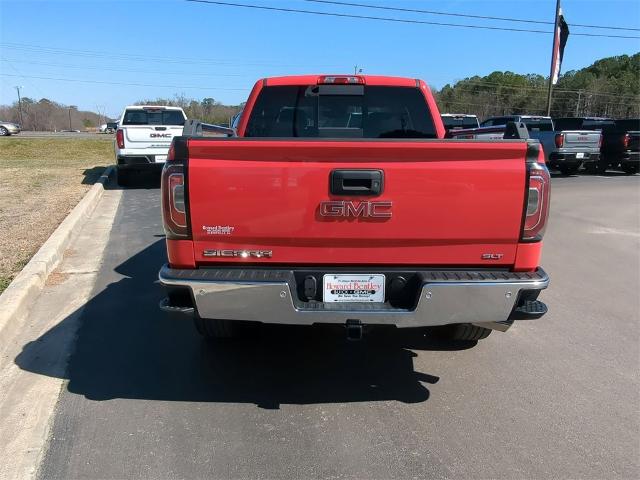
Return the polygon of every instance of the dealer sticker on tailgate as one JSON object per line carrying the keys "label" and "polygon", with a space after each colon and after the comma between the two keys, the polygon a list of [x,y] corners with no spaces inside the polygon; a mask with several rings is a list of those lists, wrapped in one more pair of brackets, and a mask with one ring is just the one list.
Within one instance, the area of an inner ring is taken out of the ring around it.
{"label": "dealer sticker on tailgate", "polygon": [[355,274],[328,274],[323,276],[323,302],[384,302],[385,294],[385,276],[381,274],[370,275],[368,274],[361,275]]}

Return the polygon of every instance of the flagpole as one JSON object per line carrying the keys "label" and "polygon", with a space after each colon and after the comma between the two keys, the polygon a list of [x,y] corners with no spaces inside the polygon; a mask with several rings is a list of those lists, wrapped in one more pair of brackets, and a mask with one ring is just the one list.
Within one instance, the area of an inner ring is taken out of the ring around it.
{"label": "flagpole", "polygon": [[558,36],[558,26],[560,6],[560,0],[556,0],[555,20],[554,25],[554,31],[552,47],[551,63],[550,70],[548,90],[547,105],[547,116],[550,116],[551,106],[552,90],[552,86],[554,71],[554,56],[556,43],[559,41]]}

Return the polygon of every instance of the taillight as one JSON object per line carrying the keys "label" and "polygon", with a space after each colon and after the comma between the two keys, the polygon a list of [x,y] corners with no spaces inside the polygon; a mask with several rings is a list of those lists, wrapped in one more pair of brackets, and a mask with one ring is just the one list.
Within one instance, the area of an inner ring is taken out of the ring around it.
{"label": "taillight", "polygon": [[538,163],[532,163],[527,165],[528,179],[527,183],[528,187],[525,207],[523,228],[521,238],[524,241],[538,241],[542,239],[546,226],[549,211],[550,193],[550,178],[549,173],[546,167]]}
{"label": "taillight", "polygon": [[557,148],[559,148],[563,147],[564,141],[564,134],[560,133],[555,135],[555,144]]}
{"label": "taillight", "polygon": [[360,76],[319,76],[317,83],[320,84],[359,84],[361,85],[366,84],[364,78]]}
{"label": "taillight", "polygon": [[602,133],[600,133],[599,137],[599,141],[598,145],[600,149],[602,147],[603,137]]}
{"label": "taillight", "polygon": [[116,132],[116,140],[118,148],[123,149],[125,148],[124,139],[124,133],[122,129],[118,129]]}
{"label": "taillight", "polygon": [[630,142],[631,139],[629,134],[628,133],[624,135],[623,140],[623,146],[625,149],[629,148]]}
{"label": "taillight", "polygon": [[186,182],[186,161],[175,160],[175,151],[174,144],[172,144],[169,151],[165,165],[162,172],[161,186],[162,210],[164,228],[167,239],[187,239],[191,237],[188,221]]}

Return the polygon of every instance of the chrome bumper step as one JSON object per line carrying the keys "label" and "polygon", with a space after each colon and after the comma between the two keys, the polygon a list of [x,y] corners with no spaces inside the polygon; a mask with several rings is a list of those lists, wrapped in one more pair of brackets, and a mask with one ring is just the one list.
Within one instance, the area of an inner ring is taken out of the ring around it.
{"label": "chrome bumper step", "polygon": [[[410,308],[396,308],[389,304],[337,303],[309,302],[300,298],[294,270],[263,268],[205,268],[188,270],[172,269],[165,265],[159,273],[160,282],[169,289],[170,295],[180,292],[182,300],[174,307],[169,299],[161,306],[164,310],[189,312],[190,307],[194,308],[193,313],[205,318],[254,321],[268,323],[300,325],[310,325],[318,323],[345,324],[352,319],[365,325],[387,324],[405,327],[435,326],[456,323],[485,323],[508,322],[521,318],[537,318],[546,312],[546,305],[535,300],[539,291],[548,286],[549,278],[542,268],[532,272],[520,272],[473,270],[434,270],[414,271],[422,283],[416,290],[415,304]],[[368,268],[367,272],[385,273],[385,268]],[[185,305],[184,297],[190,298],[191,305]],[[364,269],[354,269],[349,273],[359,273]],[[327,268],[325,272],[330,273],[336,269]]]}

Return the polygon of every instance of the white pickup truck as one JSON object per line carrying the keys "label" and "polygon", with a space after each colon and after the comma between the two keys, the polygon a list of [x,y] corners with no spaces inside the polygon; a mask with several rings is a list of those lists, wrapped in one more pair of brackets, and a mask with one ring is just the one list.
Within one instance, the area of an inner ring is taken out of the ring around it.
{"label": "white pickup truck", "polygon": [[114,145],[117,168],[118,184],[124,186],[130,184],[132,175],[143,170],[154,169],[160,170],[165,162],[173,137],[182,135],[186,116],[182,108],[167,106],[134,106],[126,106],[119,120]]}

